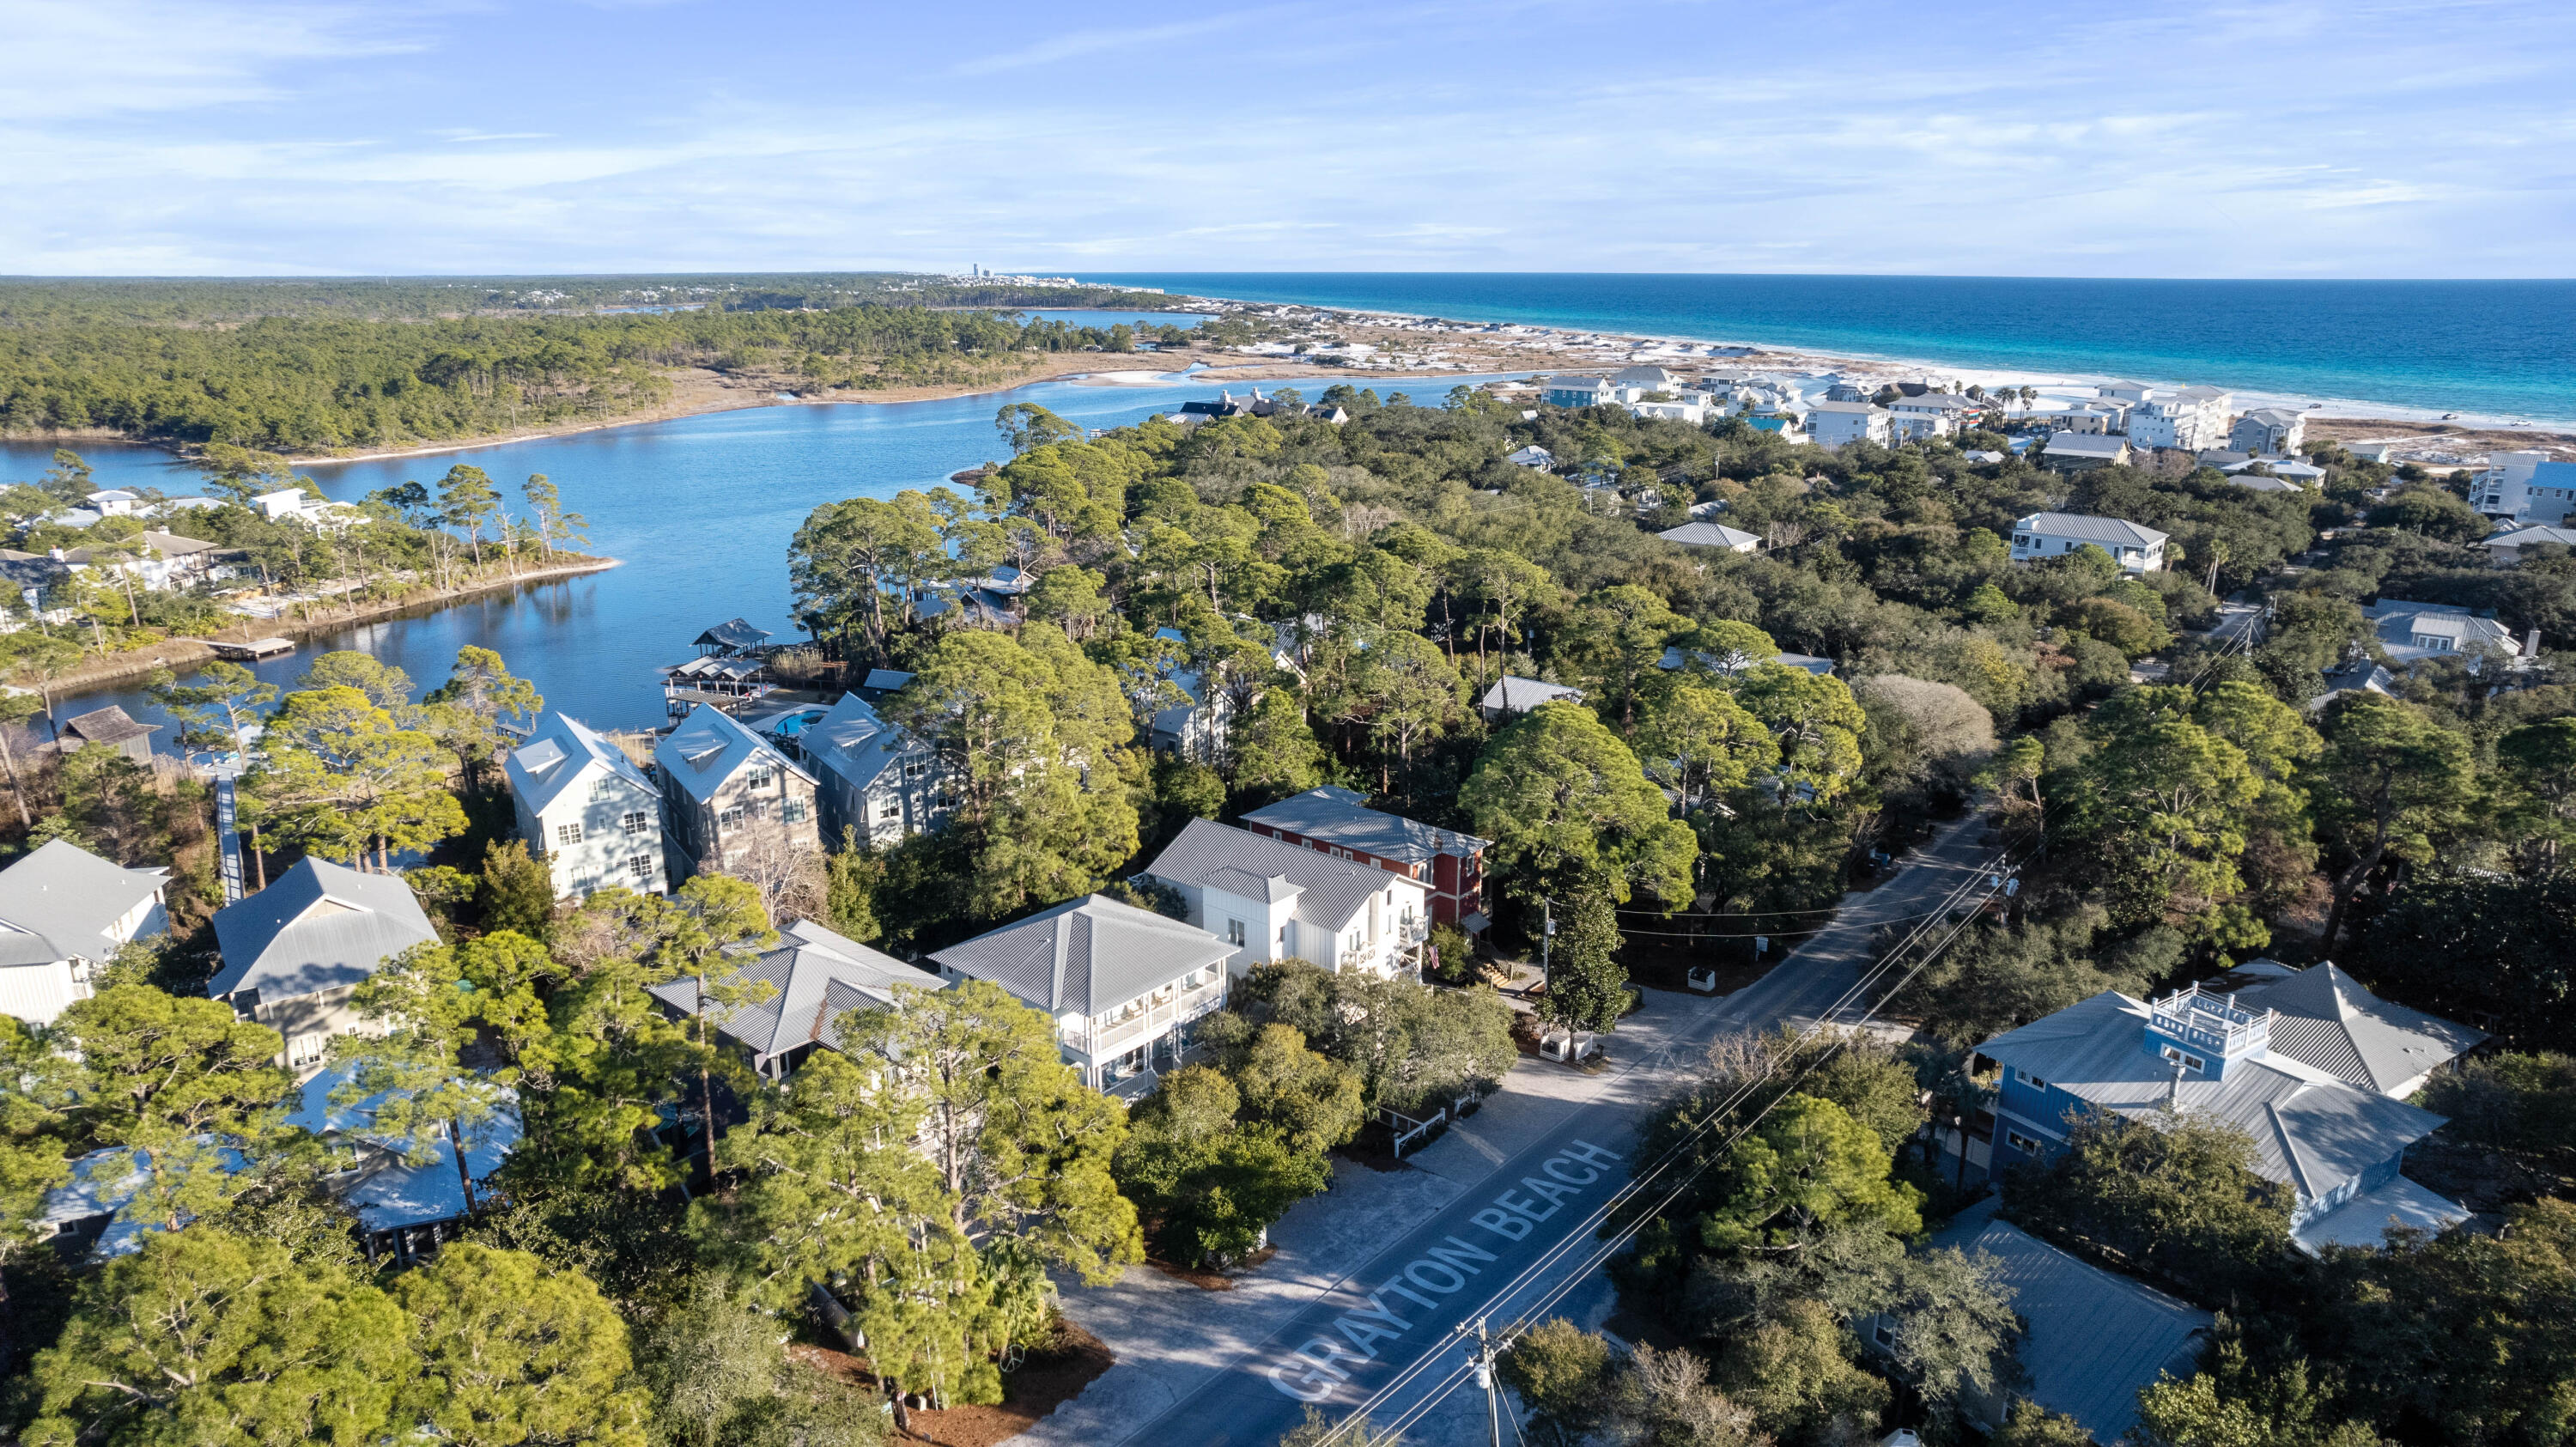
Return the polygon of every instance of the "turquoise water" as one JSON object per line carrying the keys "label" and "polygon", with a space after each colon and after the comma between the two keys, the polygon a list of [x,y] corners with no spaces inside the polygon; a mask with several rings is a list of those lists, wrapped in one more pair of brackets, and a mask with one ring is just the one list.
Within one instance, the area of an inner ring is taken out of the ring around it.
{"label": "turquoise water", "polygon": [[[421,616],[368,623],[256,666],[262,677],[289,684],[321,648],[364,648],[406,669],[424,687],[443,680],[460,645],[495,648],[556,707],[599,727],[658,726],[664,719],[655,666],[684,660],[700,630],[739,615],[789,641],[803,637],[793,622],[786,567],[788,540],[813,508],[822,502],[944,484],[952,472],[1009,454],[992,421],[1005,402],[1032,401],[1092,428],[1128,425],[1218,392],[1214,383],[1160,380],[1144,385],[1090,385],[1057,380],[994,394],[923,402],[763,407],[431,455],[314,466],[307,469],[329,496],[348,500],[409,479],[431,484],[457,462],[484,467],[511,498],[529,473],[548,473],[568,508],[589,518],[590,552],[624,560],[612,571],[485,597]],[[85,444],[99,486],[150,486],[175,496],[203,491],[199,475],[159,448]],[[0,442],[0,481],[30,481],[50,465],[50,444]],[[86,695],[87,707],[116,702],[147,722],[165,722],[136,688]],[[1438,376],[1413,390],[1427,404],[1462,378]],[[1329,382],[1297,383],[1311,396]]]}
{"label": "turquoise water", "polygon": [[2576,281],[2249,281],[1634,274],[1153,273],[1084,276],[1190,294],[1787,346],[1955,365],[2213,384],[2311,400],[2349,400],[2576,425]]}

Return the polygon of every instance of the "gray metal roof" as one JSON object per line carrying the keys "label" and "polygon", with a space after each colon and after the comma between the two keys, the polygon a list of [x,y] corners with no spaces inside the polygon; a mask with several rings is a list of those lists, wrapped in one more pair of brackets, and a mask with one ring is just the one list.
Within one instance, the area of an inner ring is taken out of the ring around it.
{"label": "gray metal roof", "polygon": [[1148,874],[1177,885],[1211,886],[1242,897],[1274,902],[1296,894],[1296,916],[1338,933],[1365,909],[1370,896],[1390,887],[1389,875],[1382,870],[1338,859],[1305,847],[1203,819],[1193,819],[1176,839],[1146,868]]}
{"label": "gray metal roof", "polygon": [[1759,545],[1760,539],[1756,535],[1708,521],[1695,521],[1660,532],[1658,536],[1664,540],[1687,546],[1707,546],[1741,550]]}
{"label": "gray metal roof", "polygon": [[0,872],[0,926],[0,964],[42,964],[75,957],[103,961],[119,946],[106,932],[115,922],[160,891],[166,882],[166,869],[126,869],[61,839],[55,838]]}
{"label": "gray metal roof", "polygon": [[805,729],[800,738],[809,758],[820,768],[831,771],[862,793],[913,749],[918,740],[910,732],[882,718],[872,706],[855,694],[845,692],[824,716]]}
{"label": "gray metal roof", "polygon": [[1126,1003],[1201,968],[1223,964],[1235,947],[1204,930],[1096,894],[1049,909],[932,955],[941,966],[991,982],[1049,1012],[1091,1016]]}
{"label": "gray metal roof", "polygon": [[1977,1046],[1978,1053],[2040,1078],[2094,1105],[2140,1120],[2161,1120],[2170,1098],[2181,1111],[2214,1117],[2244,1130],[2253,1140],[2256,1169],[2267,1178],[2292,1185],[2306,1201],[2321,1198],[2440,1127],[2445,1118],[2349,1084],[2280,1050],[2229,1061],[2220,1080],[2186,1074],[2177,1086],[2173,1068],[2146,1045],[2147,1004],[2109,990]]}
{"label": "gray metal roof", "polygon": [[1553,701],[1581,702],[1584,693],[1578,688],[1506,675],[1490,688],[1480,701],[1482,707],[1513,712],[1523,712]]}
{"label": "gray metal roof", "polygon": [[2236,992],[2235,1001],[2250,1008],[2279,1011],[2270,1031],[2270,1050],[2324,1071],[2359,1089],[2386,1094],[2461,1055],[2487,1038],[2486,1033],[2431,1014],[2384,1002],[2330,962]]}
{"label": "gray metal roof", "polygon": [[2114,459],[2128,448],[2127,438],[2116,434],[2056,432],[2046,442],[2045,452],[2065,456],[2088,456]]}
{"label": "gray metal roof", "polygon": [[915,676],[912,672],[887,669],[872,669],[865,675],[862,686],[874,690],[891,691],[898,690],[910,683]]}
{"label": "gray metal roof", "polygon": [[414,945],[438,943],[438,937],[408,885],[398,876],[364,873],[308,856],[259,892],[217,911],[212,920],[224,966],[206,988],[215,999],[255,990],[264,1003],[355,984],[369,977],[386,959]]}
{"label": "gray metal roof", "polygon": [[2528,525],[2489,538],[2477,545],[2489,547],[2521,547],[2535,544],[2550,543],[2566,546],[2576,546],[2576,529],[2546,525]]}
{"label": "gray metal roof", "polygon": [[655,749],[656,767],[693,799],[705,803],[740,770],[757,760],[812,782],[814,778],[741,723],[713,706],[701,704],[679,726],[660,740]]}
{"label": "gray metal roof", "polygon": [[[781,927],[779,945],[739,964],[741,979],[765,981],[774,988],[770,998],[716,1016],[719,1033],[745,1046],[760,1061],[813,1042],[839,1050],[838,1018],[848,1010],[892,1004],[897,985],[937,991],[949,982],[805,919]],[[695,977],[683,977],[649,989],[654,996],[686,1015],[698,1007]]]}
{"label": "gray metal roof", "polygon": [[1470,855],[1487,847],[1490,841],[1368,808],[1364,796],[1345,788],[1326,785],[1242,816],[1245,820],[1378,857],[1405,863],[1423,862],[1442,854]]}
{"label": "gray metal roof", "polygon": [[694,642],[699,646],[712,646],[739,650],[758,646],[772,635],[767,631],[756,628],[744,619],[738,617],[707,629]]}
{"label": "gray metal roof", "polygon": [[505,762],[505,774],[512,792],[524,802],[532,814],[541,814],[582,778],[589,777],[595,764],[649,795],[656,792],[653,785],[623,751],[566,714],[555,712],[541,716],[530,742],[511,752]]}
{"label": "gray metal roof", "polygon": [[2037,513],[2018,520],[2015,525],[2017,531],[2038,533],[2053,537],[2102,544],[2108,547],[2152,547],[2168,540],[2168,534],[2120,519],[2061,513]]}
{"label": "gray metal roof", "polygon": [[2016,1351],[2030,1377],[2029,1396],[2045,1407],[2076,1418],[2097,1442],[2118,1442],[2137,1420],[2137,1393],[2167,1370],[2181,1377],[2191,1374],[2198,1334],[2212,1326],[2211,1314],[2129,1279],[2107,1272],[2037,1239],[2006,1222],[1989,1220],[1962,1249],[1991,1257],[2028,1328]]}

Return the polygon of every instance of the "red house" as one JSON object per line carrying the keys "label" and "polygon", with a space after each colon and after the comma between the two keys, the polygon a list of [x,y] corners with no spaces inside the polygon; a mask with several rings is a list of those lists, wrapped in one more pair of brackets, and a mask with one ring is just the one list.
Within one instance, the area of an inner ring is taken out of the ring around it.
{"label": "red house", "polygon": [[1472,932],[1486,928],[1483,855],[1490,841],[1367,808],[1364,795],[1327,785],[1242,816],[1244,829],[1424,883],[1429,893],[1428,906],[1434,922],[1455,923]]}

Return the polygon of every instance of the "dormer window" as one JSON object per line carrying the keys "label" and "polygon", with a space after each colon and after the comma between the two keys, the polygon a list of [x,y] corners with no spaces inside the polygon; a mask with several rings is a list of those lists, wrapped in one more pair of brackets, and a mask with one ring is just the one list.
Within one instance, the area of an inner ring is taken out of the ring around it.
{"label": "dormer window", "polygon": [[2205,1072],[2207,1063],[2203,1057],[2192,1054],[2172,1045],[2165,1045],[2161,1052],[2162,1058],[2169,1062],[2180,1064],[2192,1072]]}

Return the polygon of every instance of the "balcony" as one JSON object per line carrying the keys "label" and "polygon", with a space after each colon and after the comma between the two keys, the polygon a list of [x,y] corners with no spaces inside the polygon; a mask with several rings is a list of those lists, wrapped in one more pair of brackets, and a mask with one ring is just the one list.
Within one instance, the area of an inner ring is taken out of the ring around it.
{"label": "balcony", "polygon": [[1168,987],[1129,1012],[1113,1017],[1101,1017],[1061,1030],[1061,1043],[1096,1060],[1123,1052],[1222,1007],[1226,993],[1221,972],[1195,988]]}

